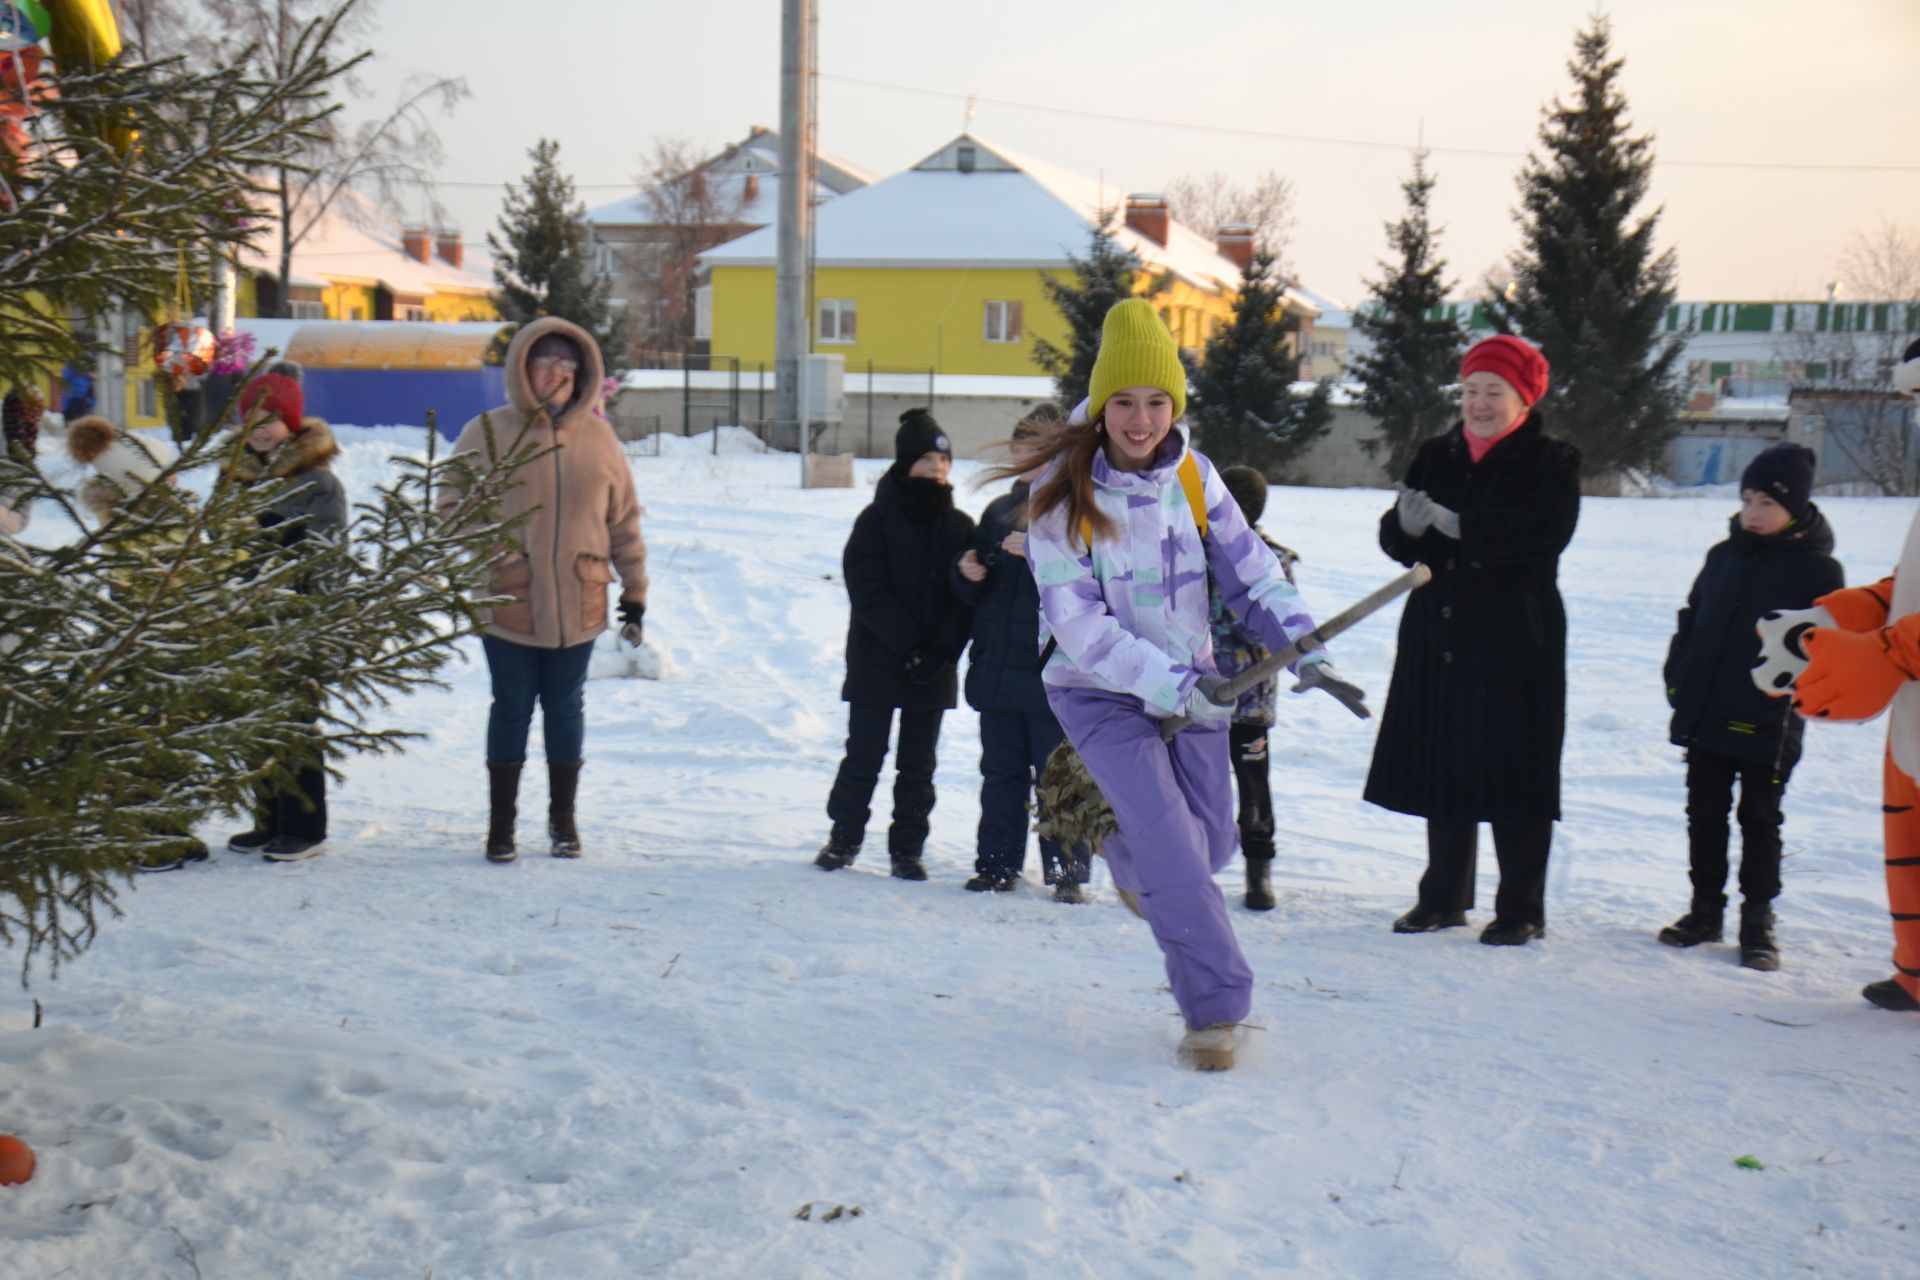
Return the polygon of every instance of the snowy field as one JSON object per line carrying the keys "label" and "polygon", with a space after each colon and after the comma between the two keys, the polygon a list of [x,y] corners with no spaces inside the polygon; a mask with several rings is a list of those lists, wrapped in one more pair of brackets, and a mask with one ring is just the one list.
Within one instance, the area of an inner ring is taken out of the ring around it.
{"label": "snowy field", "polygon": [[[1789,793],[1781,972],[1744,971],[1731,944],[1676,952],[1652,936],[1687,905],[1681,762],[1668,743],[1659,669],[1677,606],[1734,505],[1732,496],[1588,501],[1562,573],[1571,618],[1569,732],[1544,942],[1511,951],[1477,945],[1496,877],[1486,840],[1475,929],[1404,938],[1388,932],[1424,865],[1422,824],[1360,803],[1372,732],[1325,697],[1285,700],[1274,753],[1280,909],[1233,917],[1257,978],[1255,1024],[1236,1071],[1202,1076],[1175,1063],[1179,1025],[1154,943],[1099,874],[1089,906],[1057,906],[1040,885],[1036,854],[1016,894],[968,895],[977,786],[976,722],[964,706],[946,720],[927,884],[888,879],[880,817],[854,870],[827,876],[810,867],[842,738],[843,538],[884,464],[860,462],[856,490],[801,492],[794,458],[709,453],[703,440],[634,463],[652,558],[648,636],[671,653],[671,679],[590,683],[581,862],[484,863],[486,675],[474,643],[449,688],[395,708],[425,739],[402,758],[349,761],[325,857],[282,867],[235,856],[140,881],[95,947],[58,978],[0,996],[0,1129],[30,1140],[42,1162],[32,1183],[0,1192],[0,1276],[59,1277],[821,1277],[1914,1277],[1920,1249],[1920,1019],[1870,1009],[1856,989],[1889,973],[1878,810],[1882,726],[1815,726]],[[1383,492],[1275,489],[1265,527],[1303,553],[1302,586],[1322,617],[1396,572],[1373,541]],[[1911,502],[1825,501],[1851,582],[1882,576],[1896,559]],[[1335,643],[1342,670],[1384,696],[1397,609]],[[361,494],[384,472],[397,435],[349,432],[342,477]],[[522,847],[534,845],[546,793],[536,768],[523,798]]]}

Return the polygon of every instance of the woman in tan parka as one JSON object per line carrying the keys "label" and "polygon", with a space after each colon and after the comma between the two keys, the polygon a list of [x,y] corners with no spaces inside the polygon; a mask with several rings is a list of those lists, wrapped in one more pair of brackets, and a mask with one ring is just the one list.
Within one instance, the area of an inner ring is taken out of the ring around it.
{"label": "woman in tan parka", "polygon": [[[604,366],[597,344],[583,329],[561,318],[543,317],[520,328],[504,357],[508,403],[466,423],[453,452],[486,455],[486,427],[490,421],[498,457],[507,459],[527,443],[553,450],[525,465],[499,509],[503,520],[532,513],[515,534],[513,552],[496,569],[490,594],[514,599],[490,610],[482,639],[493,684],[487,743],[491,811],[485,856],[496,863],[513,861],[517,794],[535,702],[541,706],[550,784],[549,835],[553,857],[576,858],[582,854],[574,813],[584,734],[584,684],[593,641],[608,623],[607,589],[619,574],[622,634],[630,643],[639,644],[648,582],[637,500],[626,457],[608,421],[598,413]],[[451,491],[440,498],[443,510],[458,499]]]}

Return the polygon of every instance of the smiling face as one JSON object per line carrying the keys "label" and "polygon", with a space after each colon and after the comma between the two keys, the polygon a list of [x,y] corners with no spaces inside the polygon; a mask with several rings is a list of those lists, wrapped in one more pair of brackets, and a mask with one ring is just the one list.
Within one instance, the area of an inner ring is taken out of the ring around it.
{"label": "smiling face", "polygon": [[1742,490],[1742,504],[1739,517],[1742,528],[1748,532],[1760,536],[1770,536],[1786,528],[1793,520],[1792,514],[1762,490]]}
{"label": "smiling face", "polygon": [[1172,427],[1174,414],[1172,395],[1159,387],[1140,386],[1124,388],[1113,393],[1106,402],[1101,415],[1108,443],[1107,454],[1109,464],[1120,471],[1141,471],[1150,464]]}
{"label": "smiling face", "polygon": [[1527,403],[1512,386],[1498,375],[1478,370],[1462,381],[1462,412],[1467,430],[1484,439],[1495,438],[1523,419],[1528,411]]}
{"label": "smiling face", "polygon": [[262,454],[270,453],[292,434],[281,417],[269,410],[256,406],[249,415],[249,442],[252,448]]}

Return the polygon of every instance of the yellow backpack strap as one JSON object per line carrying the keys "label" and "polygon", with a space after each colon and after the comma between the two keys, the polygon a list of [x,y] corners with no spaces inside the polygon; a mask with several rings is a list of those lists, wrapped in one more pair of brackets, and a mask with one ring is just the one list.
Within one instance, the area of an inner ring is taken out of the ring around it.
{"label": "yellow backpack strap", "polygon": [[1210,530],[1204,493],[1204,484],[1195,455],[1189,450],[1177,468],[1177,472],[1195,520],[1200,535],[1204,539]]}
{"label": "yellow backpack strap", "polygon": [[[1204,539],[1210,530],[1204,493],[1204,482],[1195,455],[1189,450],[1177,468],[1177,473],[1200,535]],[[1090,553],[1093,545],[1093,527],[1090,519],[1083,516],[1080,527],[1083,541]]]}

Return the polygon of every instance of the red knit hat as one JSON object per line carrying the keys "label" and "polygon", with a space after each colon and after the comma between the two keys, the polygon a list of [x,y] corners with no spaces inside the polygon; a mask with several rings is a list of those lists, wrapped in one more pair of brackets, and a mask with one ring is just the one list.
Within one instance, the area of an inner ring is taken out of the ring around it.
{"label": "red knit hat", "polygon": [[1507,335],[1495,335],[1474,345],[1465,355],[1461,369],[1462,380],[1476,372],[1489,372],[1508,382],[1529,406],[1537,404],[1547,391],[1549,383],[1549,368],[1547,360],[1536,348],[1518,338]]}
{"label": "red knit hat", "polygon": [[249,383],[242,392],[239,401],[239,409],[243,422],[257,405],[279,417],[291,433],[301,432],[304,424],[304,397],[301,385],[290,377],[280,374],[266,374]]}

